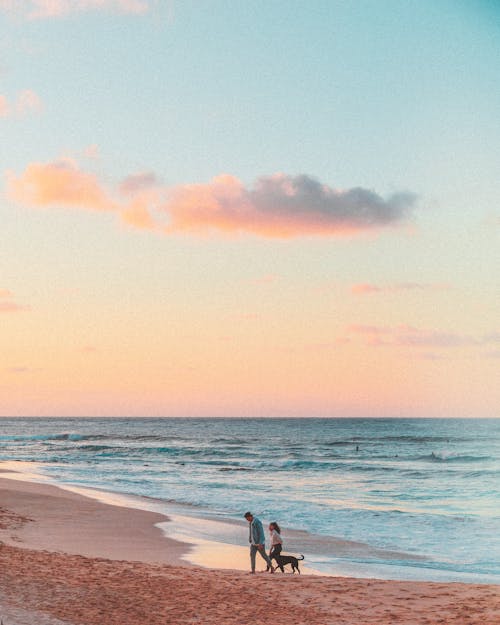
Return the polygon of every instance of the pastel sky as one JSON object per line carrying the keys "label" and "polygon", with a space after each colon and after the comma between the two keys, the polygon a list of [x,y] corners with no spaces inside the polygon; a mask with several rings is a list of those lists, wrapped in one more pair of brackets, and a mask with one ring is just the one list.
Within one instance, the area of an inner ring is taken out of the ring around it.
{"label": "pastel sky", "polygon": [[227,1],[223,0],[0,0],[0,415],[500,417],[500,9],[494,0]]}

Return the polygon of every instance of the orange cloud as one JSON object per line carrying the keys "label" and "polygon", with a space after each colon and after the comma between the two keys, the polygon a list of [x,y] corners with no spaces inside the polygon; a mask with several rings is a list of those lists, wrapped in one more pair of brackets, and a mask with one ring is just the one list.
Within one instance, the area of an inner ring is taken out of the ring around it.
{"label": "orange cloud", "polygon": [[22,204],[34,206],[49,206],[53,205],[77,207],[98,210],[114,210],[116,205],[101,187],[95,175],[82,172],[70,159],[46,164],[42,163],[33,163],[29,165],[21,176],[17,177],[12,173],[8,173],[7,192],[10,199]]}
{"label": "orange cloud", "polygon": [[53,18],[61,17],[74,13],[83,12],[93,10],[108,10],[130,14],[143,14],[147,12],[152,4],[152,0],[0,0],[0,10],[21,15],[30,19]]}
{"label": "orange cloud", "polygon": [[436,284],[435,285],[409,282],[410,283],[399,283],[394,285],[382,286],[366,283],[355,284],[351,286],[351,293],[358,295],[366,295],[378,293],[398,293],[417,290],[444,290],[449,289],[449,286]]}
{"label": "orange cloud", "polygon": [[281,173],[259,178],[253,187],[245,187],[238,178],[225,174],[217,177],[207,184],[183,185],[171,188],[160,187],[155,175],[149,172],[136,174],[125,178],[115,193],[107,192],[94,175],[81,171],[74,161],[67,159],[47,164],[39,163],[30,164],[21,176],[8,175],[8,193],[11,199],[20,203],[36,206],[67,206],[98,210],[113,210],[120,214],[125,223],[133,227],[154,230],[167,234],[180,233],[208,234],[212,233],[249,234],[266,237],[285,238],[314,235],[321,236],[336,236],[376,231],[382,228],[396,225],[408,218],[416,198],[410,193],[396,194],[384,199],[372,191],[361,188],[337,190],[305,175],[292,177]]}
{"label": "orange cloud", "polygon": [[351,292],[354,294],[370,294],[379,292],[383,289],[377,286],[372,284],[363,283],[361,284],[356,284],[351,286]]}
{"label": "orange cloud", "polygon": [[157,224],[154,219],[147,206],[142,200],[141,198],[137,198],[127,207],[122,210],[121,213],[122,220],[128,225],[134,228],[146,230],[154,230],[158,228]]}
{"label": "orange cloud", "polygon": [[12,300],[13,295],[9,290],[5,289],[0,289],[0,313],[14,313],[28,310],[28,307],[18,304]]}
{"label": "orange cloud", "polygon": [[10,111],[10,107],[6,97],[2,95],[0,95],[0,117],[5,117],[9,115]]}

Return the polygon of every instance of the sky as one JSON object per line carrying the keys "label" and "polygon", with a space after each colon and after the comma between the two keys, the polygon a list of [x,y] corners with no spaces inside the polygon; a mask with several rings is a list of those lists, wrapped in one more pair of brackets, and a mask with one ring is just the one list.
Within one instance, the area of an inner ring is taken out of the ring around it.
{"label": "sky", "polygon": [[499,417],[500,409],[500,5],[486,0],[221,1],[217,0],[0,0],[0,416]]}

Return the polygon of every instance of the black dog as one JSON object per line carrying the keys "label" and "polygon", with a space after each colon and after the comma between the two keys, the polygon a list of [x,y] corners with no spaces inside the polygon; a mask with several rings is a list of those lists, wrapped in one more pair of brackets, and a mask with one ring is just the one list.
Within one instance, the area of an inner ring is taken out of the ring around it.
{"label": "black dog", "polygon": [[283,574],[285,572],[283,567],[289,563],[292,567],[292,571],[294,574],[296,570],[300,574],[299,564],[299,560],[304,560],[304,555],[303,557],[302,553],[300,558],[294,557],[296,556],[284,555],[281,554],[275,558],[278,566]]}

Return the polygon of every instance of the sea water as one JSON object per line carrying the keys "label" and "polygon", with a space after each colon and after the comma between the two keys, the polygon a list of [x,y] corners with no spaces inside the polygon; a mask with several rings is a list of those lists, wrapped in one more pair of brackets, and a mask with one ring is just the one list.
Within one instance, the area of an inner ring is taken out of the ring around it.
{"label": "sea water", "polygon": [[250,510],[264,520],[276,520],[293,538],[293,548],[304,554],[309,565],[320,572],[400,579],[428,579],[500,583],[500,419],[163,419],[1,418],[0,423],[0,460],[38,462],[38,471],[58,484],[95,488],[115,493],[154,498],[156,508],[181,520],[185,538],[209,540],[221,544],[245,544],[247,531],[241,523],[243,511]]}

